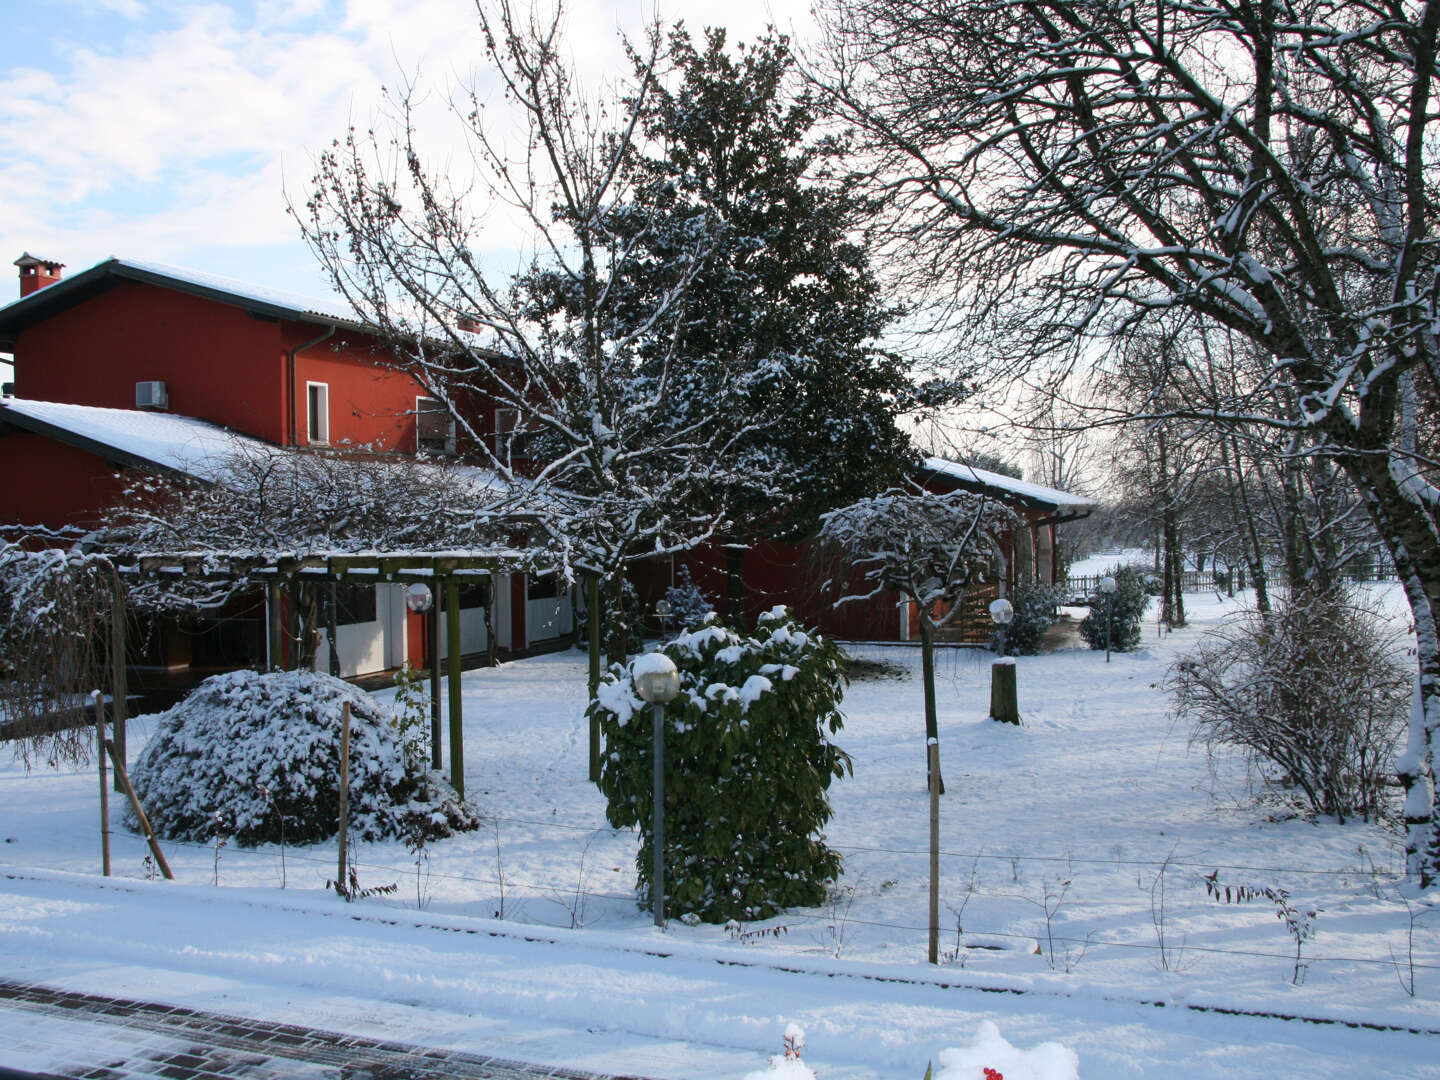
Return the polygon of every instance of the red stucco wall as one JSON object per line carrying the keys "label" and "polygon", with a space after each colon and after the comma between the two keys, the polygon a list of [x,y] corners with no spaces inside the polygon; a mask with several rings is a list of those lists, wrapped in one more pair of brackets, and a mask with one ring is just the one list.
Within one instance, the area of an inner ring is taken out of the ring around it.
{"label": "red stucco wall", "polygon": [[[166,385],[170,412],[203,418],[275,443],[287,443],[291,430],[289,352],[324,333],[324,326],[256,317],[235,306],[146,283],[119,281],[111,288],[20,332],[15,351],[15,394],[19,398],[134,409],[136,382],[161,379]],[[380,366],[385,358],[367,337],[342,331],[326,341],[306,348],[295,358],[293,415],[296,443],[306,443],[306,385],[309,380],[329,385],[330,444],[372,444],[381,449],[414,452],[414,400],[420,389],[410,376]]]}
{"label": "red stucco wall", "polygon": [[96,527],[98,510],[117,502],[124,485],[114,465],[93,454],[26,432],[8,431],[0,434],[0,524]]}

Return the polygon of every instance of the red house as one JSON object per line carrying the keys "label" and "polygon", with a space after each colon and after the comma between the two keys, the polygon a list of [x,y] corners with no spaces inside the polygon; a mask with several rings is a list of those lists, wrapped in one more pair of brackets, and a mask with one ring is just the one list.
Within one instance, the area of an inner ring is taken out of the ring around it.
{"label": "red house", "polygon": [[[0,308],[0,351],[14,354],[14,378],[0,402],[0,525],[92,528],[124,488],[124,473],[136,469],[205,477],[206,448],[235,438],[293,450],[362,448],[371,453],[463,453],[446,413],[411,376],[389,365],[389,353],[345,307],[177,267],[113,258],[67,278],[60,263],[26,255],[18,260],[21,299]],[[356,674],[420,660],[420,623],[405,612],[401,586],[380,586],[350,600],[337,643],[343,673]],[[152,646],[151,666],[233,666],[237,657],[257,663],[276,651],[266,637],[264,611],[222,612]],[[518,653],[570,632],[569,598],[548,582],[515,576],[494,582],[495,645]],[[462,611],[462,652],[477,652],[489,647],[478,589]],[[493,428],[495,410],[481,405],[480,429]]]}
{"label": "red house", "polygon": [[[992,628],[987,611],[991,599],[1029,582],[1057,584],[1057,526],[1089,515],[1098,505],[1095,500],[938,457],[929,457],[914,480],[937,494],[963,489],[1002,502],[1016,512],[1020,522],[1003,547],[1004,565],[993,579],[967,593],[964,614],[947,631],[947,636],[975,642],[988,641]],[[919,621],[915,606],[891,591],[866,601],[835,605],[836,597],[822,590],[825,573],[816,563],[813,544],[763,541],[747,547],[739,560],[743,610],[748,621],[779,604],[793,609],[805,623],[841,640],[902,641],[919,639]],[[692,581],[719,607],[724,607],[728,587],[726,550],[711,545],[651,570],[640,590],[653,602],[673,580],[678,566],[687,568]]]}

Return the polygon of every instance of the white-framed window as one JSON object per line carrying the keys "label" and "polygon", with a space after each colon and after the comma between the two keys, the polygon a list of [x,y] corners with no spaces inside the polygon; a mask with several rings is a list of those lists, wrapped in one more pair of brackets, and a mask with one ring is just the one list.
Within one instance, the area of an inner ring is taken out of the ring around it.
{"label": "white-framed window", "polygon": [[307,382],[306,387],[307,415],[307,443],[312,444],[324,445],[330,442],[328,391],[328,384],[316,382]]}
{"label": "white-framed window", "polygon": [[415,409],[417,452],[435,455],[453,455],[456,451],[456,423],[441,400],[426,396],[417,396]]}

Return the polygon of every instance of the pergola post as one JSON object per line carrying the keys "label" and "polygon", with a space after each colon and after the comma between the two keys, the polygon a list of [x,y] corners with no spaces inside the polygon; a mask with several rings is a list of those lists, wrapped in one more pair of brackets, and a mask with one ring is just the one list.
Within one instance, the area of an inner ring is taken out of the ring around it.
{"label": "pergola post", "polygon": [[451,757],[451,783],[459,798],[464,799],[462,694],[461,687],[461,629],[459,609],[459,582],[452,576],[446,576],[443,580],[446,614],[446,639]]}
{"label": "pergola post", "polygon": [[281,586],[278,578],[272,578],[266,585],[267,599],[268,629],[267,669],[271,671],[281,670],[283,666],[283,632],[284,628],[281,598]]}
{"label": "pergola post", "polygon": [[[118,760],[123,764],[126,760],[126,725],[128,717],[127,695],[128,691],[126,661],[126,616],[124,587],[117,572],[112,583],[111,637],[112,741]],[[116,792],[123,792],[121,772],[118,768],[113,782]]]}
{"label": "pergola post", "polygon": [[443,764],[442,736],[440,710],[440,690],[441,678],[439,624],[439,615],[442,597],[432,595],[432,600],[429,610],[421,617],[425,620],[427,643],[427,657],[430,667],[430,695],[432,768],[439,771]]}

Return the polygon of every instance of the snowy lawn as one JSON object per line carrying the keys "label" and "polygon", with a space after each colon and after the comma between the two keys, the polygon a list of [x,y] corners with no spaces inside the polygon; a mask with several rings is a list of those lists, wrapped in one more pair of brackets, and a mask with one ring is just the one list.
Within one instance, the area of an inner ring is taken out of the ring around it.
{"label": "snowy lawn", "polygon": [[[1080,647],[1018,661],[1021,728],[987,722],[989,655],[971,650],[945,650],[939,664],[942,797],[941,969],[925,965],[928,820],[918,650],[900,646],[857,646],[851,653],[884,666],[881,675],[853,682],[843,703],[848,722],[836,741],[854,757],[854,777],[835,784],[829,841],[845,855],[846,870],[830,904],[739,927],[669,924],[664,938],[683,950],[722,951],[747,964],[881,966],[885,975],[1031,993],[991,1007],[1022,1012],[1031,1000],[1090,1002],[1090,1008],[1162,1003],[1418,1029],[1423,1035],[1393,1035],[1402,1075],[1433,1075],[1440,1022],[1440,914],[1397,889],[1398,833],[1386,825],[1305,820],[1279,799],[1255,800],[1238,758],[1208,755],[1172,724],[1159,683],[1172,660],[1239,603],[1210,595],[1186,596],[1193,625],[1161,639],[1150,621],[1140,652],[1105,657]],[[491,920],[600,933],[606,948],[654,949],[657,934],[633,899],[635,834],[607,827],[600,795],[587,780],[584,655],[570,651],[465,674],[467,792],[488,820],[479,832],[434,842],[419,860],[399,842],[360,845],[360,885],[398,884],[397,895],[360,902],[366,912],[423,907],[427,918]],[[0,769],[0,858],[12,868],[99,872],[95,772],[29,774],[7,761]],[[328,905],[322,886],[336,871],[332,845],[293,849],[167,844],[166,851],[180,883],[241,887],[289,904]],[[1268,899],[1227,906],[1208,897],[1200,876],[1215,871],[1221,882],[1284,888],[1294,909],[1316,911],[1301,951]],[[1135,1071],[1124,1070],[1127,1049],[1106,1035],[1109,1075],[1162,1075],[1167,1050],[1142,1029],[1156,1008],[1136,1011]],[[1346,1041],[1391,1036],[1307,1025],[1339,1075],[1347,1075]],[[145,845],[122,831],[111,842],[116,875],[143,878]],[[1284,1075],[1238,1046],[1217,1057],[1215,1075]],[[1015,1036],[1001,1015],[1000,1032],[1020,1046],[1055,1037],[1093,1062],[1083,1022],[1072,1032]],[[0,915],[0,948],[24,951],[20,933]],[[145,718],[132,722],[132,757],[153,728]],[[884,1042],[886,1019],[850,1016]],[[960,1024],[948,1045],[963,1046],[975,1030]],[[825,1033],[811,1026],[810,1048],[823,1056]],[[1404,602],[1392,590],[1383,599],[1398,614]]]}

